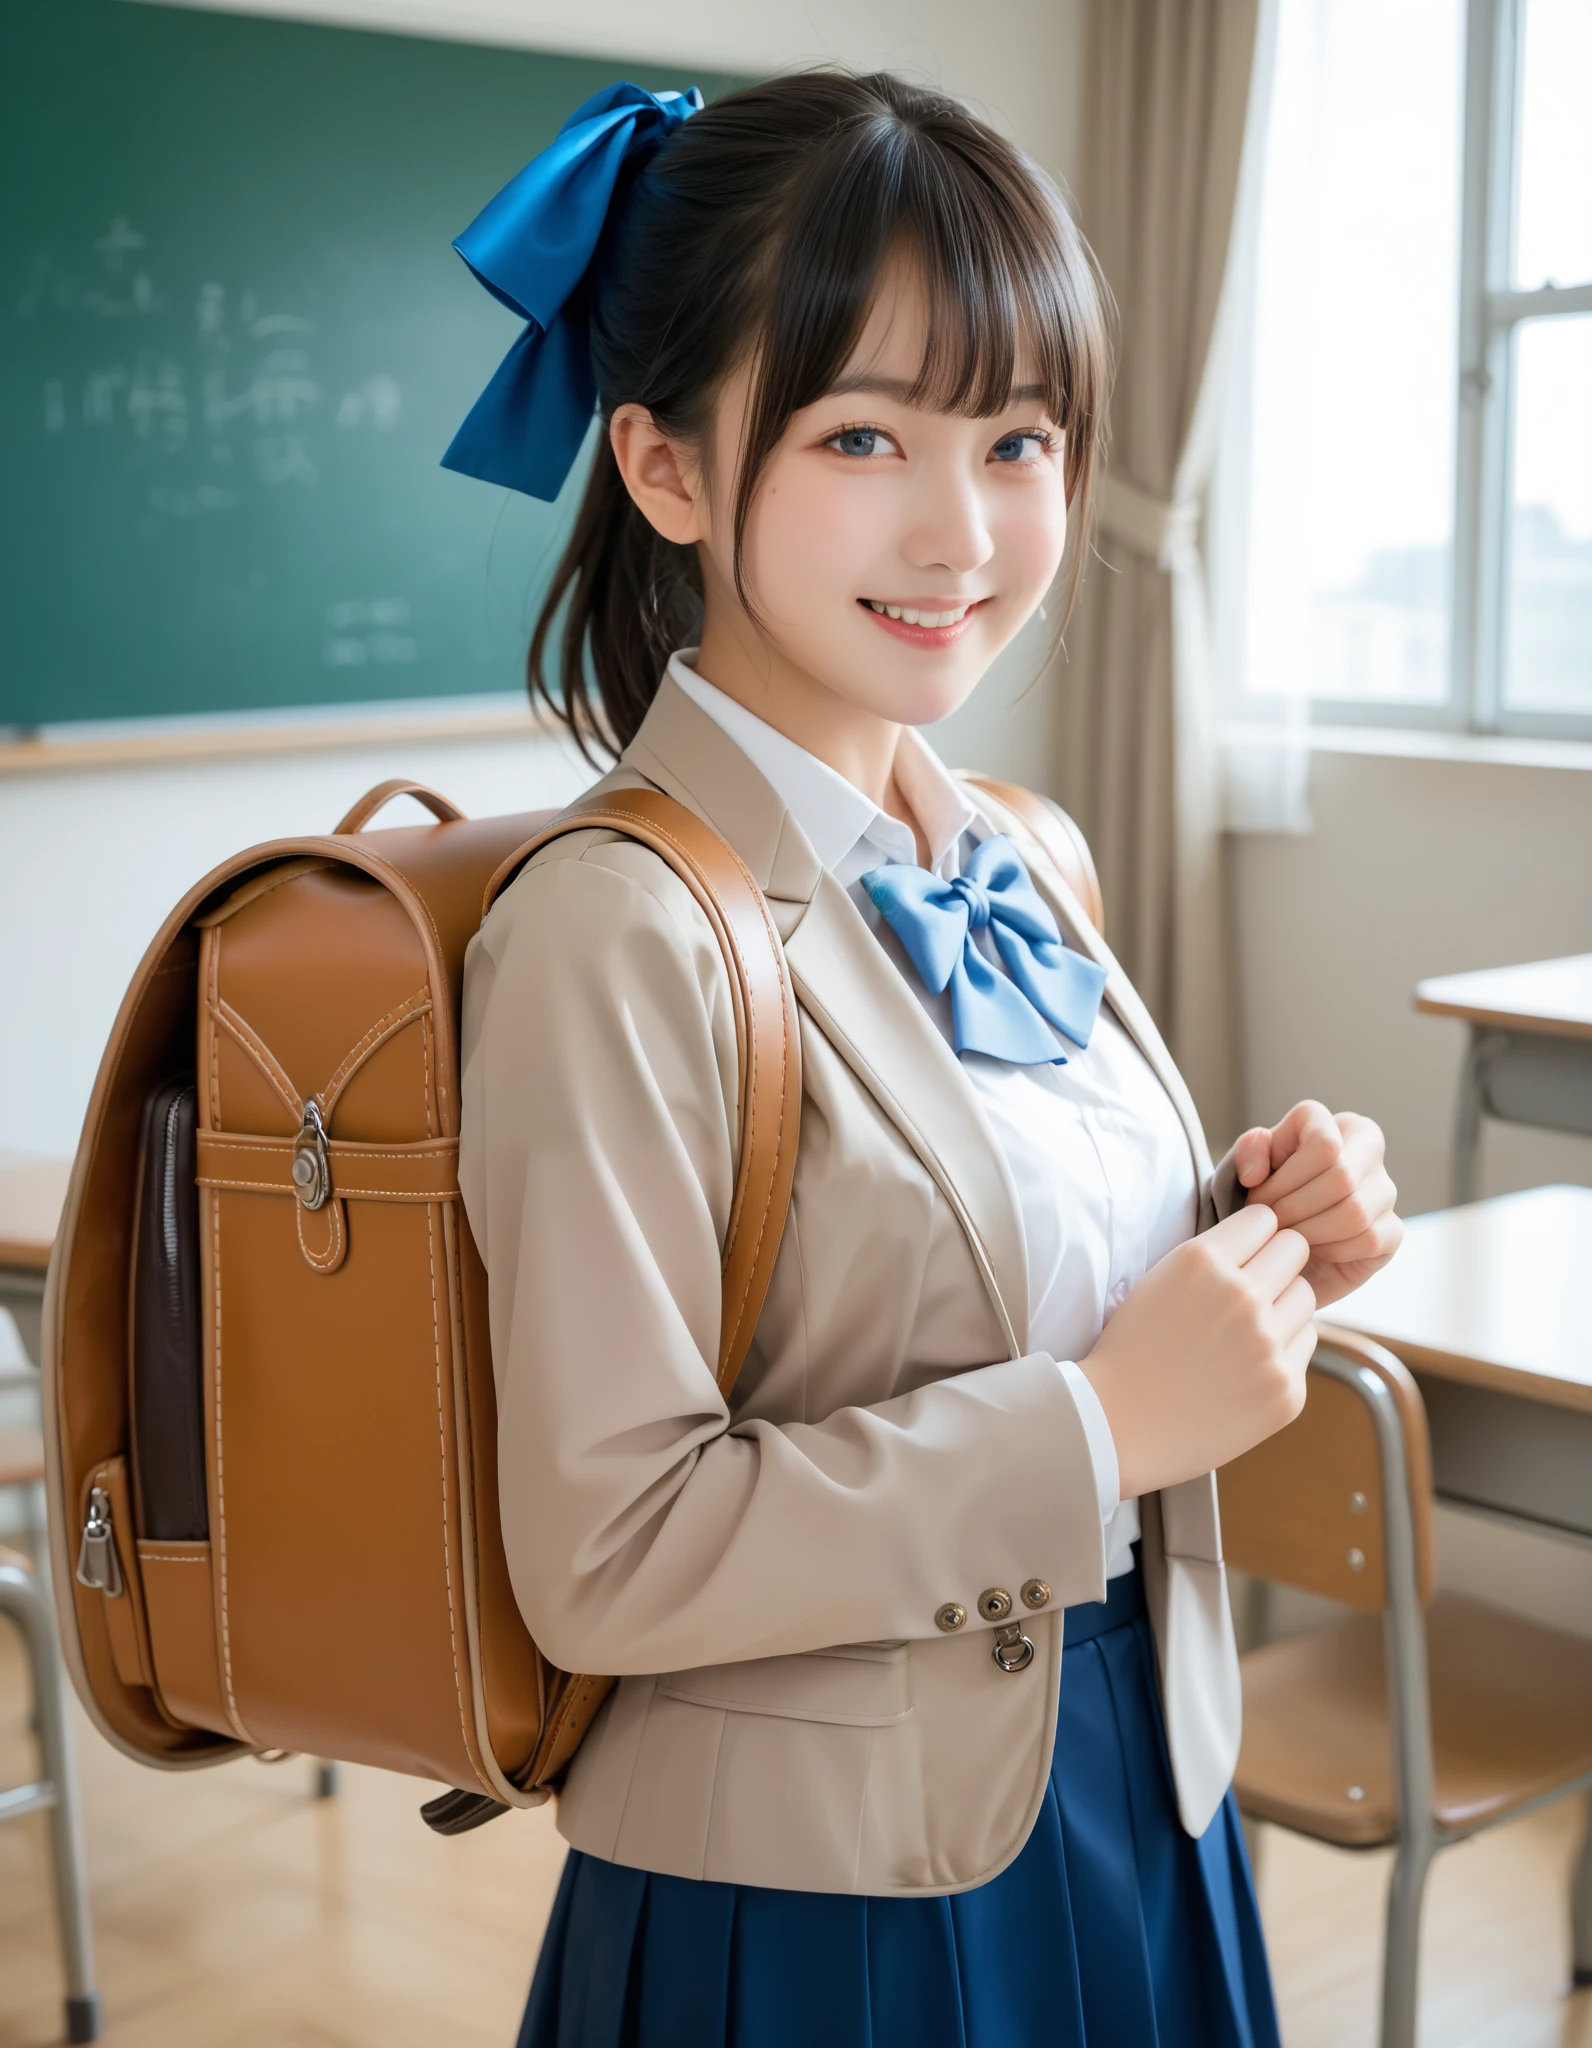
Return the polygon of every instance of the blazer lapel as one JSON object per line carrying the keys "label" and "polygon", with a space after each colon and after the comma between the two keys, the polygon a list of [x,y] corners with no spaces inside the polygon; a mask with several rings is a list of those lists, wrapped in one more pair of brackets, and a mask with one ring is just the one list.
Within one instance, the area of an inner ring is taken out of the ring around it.
{"label": "blazer lapel", "polygon": [[785,948],[799,1001],[920,1157],[961,1222],[1015,1358],[1027,1350],[1028,1282],[1025,1242],[1017,1196],[1002,1154],[962,1067],[839,883],[826,871]]}
{"label": "blazer lapel", "polygon": [[624,755],[616,780],[639,775],[674,795],[728,838],[763,889],[784,945],[799,1003],[922,1160],[963,1227],[1014,1358],[1027,1349],[1028,1283],[1025,1241],[1015,1187],[974,1091],[961,1065],[875,938],[846,892],[825,869],[777,794],[725,732],[666,676],[641,728]]}

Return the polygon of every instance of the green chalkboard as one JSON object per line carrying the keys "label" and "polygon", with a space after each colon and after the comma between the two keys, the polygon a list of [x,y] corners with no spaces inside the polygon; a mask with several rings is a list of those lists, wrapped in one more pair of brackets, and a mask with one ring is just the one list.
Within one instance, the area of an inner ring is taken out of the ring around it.
{"label": "green chalkboard", "polygon": [[572,506],[543,507],[438,468],[446,444],[518,329],[469,275],[449,241],[583,99],[614,78],[724,90],[724,78],[112,0],[5,0],[0,9],[0,726],[517,689],[528,620]]}

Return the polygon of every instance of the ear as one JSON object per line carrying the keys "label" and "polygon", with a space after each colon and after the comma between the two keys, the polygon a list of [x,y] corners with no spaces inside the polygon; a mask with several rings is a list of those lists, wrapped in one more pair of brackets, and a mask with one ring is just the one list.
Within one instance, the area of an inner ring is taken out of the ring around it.
{"label": "ear", "polygon": [[681,447],[662,432],[647,409],[630,402],[614,410],[609,429],[611,446],[625,487],[646,518],[665,539],[681,544],[692,544],[706,536],[706,510],[702,502],[698,472]]}

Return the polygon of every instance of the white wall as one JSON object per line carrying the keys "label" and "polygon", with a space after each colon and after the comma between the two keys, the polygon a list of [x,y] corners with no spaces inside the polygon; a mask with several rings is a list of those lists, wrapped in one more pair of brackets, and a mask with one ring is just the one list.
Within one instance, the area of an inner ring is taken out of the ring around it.
{"label": "white wall", "polygon": [[[1388,1134],[1390,1164],[1406,1214],[1447,1204],[1451,1122],[1465,1033],[1462,1024],[1414,1012],[1413,984],[1426,975],[1592,950],[1592,751],[1565,747],[1560,768],[1316,750],[1311,760],[1312,835],[1241,837],[1231,841],[1246,1119],[1269,1122],[1305,1094],[1375,1116]],[[1592,1140],[1491,1124],[1483,1141],[1481,1194],[1555,1181],[1592,1182]]]}
{"label": "white wall", "polygon": [[665,9],[652,0],[600,0],[576,9],[563,0],[176,0],[182,4],[499,44],[756,74],[827,60],[859,69],[894,68],[954,92],[1012,135],[1055,175],[1067,176],[1073,164],[1083,0],[810,0],[673,0]]}

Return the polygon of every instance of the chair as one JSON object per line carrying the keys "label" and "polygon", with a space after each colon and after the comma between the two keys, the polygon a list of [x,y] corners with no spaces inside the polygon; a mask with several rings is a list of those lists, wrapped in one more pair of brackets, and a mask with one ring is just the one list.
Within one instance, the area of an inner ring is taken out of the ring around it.
{"label": "chair", "polygon": [[[0,1792],[0,1822],[42,1809],[50,1810],[55,1882],[68,1982],[65,2010],[68,2042],[81,2043],[97,2040],[100,2030],[100,2003],[93,1984],[92,1949],[80,1812],[72,1740],[52,1605],[31,1565],[20,1554],[0,1546],[0,1612],[16,1622],[23,1636],[31,1671],[35,1719],[45,1775],[38,1781]],[[39,1484],[45,1471],[42,1440],[34,1430],[0,1430],[0,1488]]]}
{"label": "chair", "polygon": [[[1434,1594],[1434,1514],[1429,1442],[1421,1395],[1407,1369],[1387,1350],[1353,1333],[1323,1326],[1309,1374],[1307,1405],[1294,1423],[1220,1472],[1224,1553],[1241,1570],[1339,1602],[1358,1611],[1307,1633],[1246,1652],[1242,1660],[1244,1733],[1235,1786],[1243,1813],[1347,1849],[1397,1845],[1387,1906],[1380,2037],[1382,2048],[1415,2048],[1420,1914],[1427,1870],[1441,1847],[1592,1785],[1592,1643],[1459,1595]],[[1577,1981],[1592,1981],[1592,1894],[1572,1899]]]}

